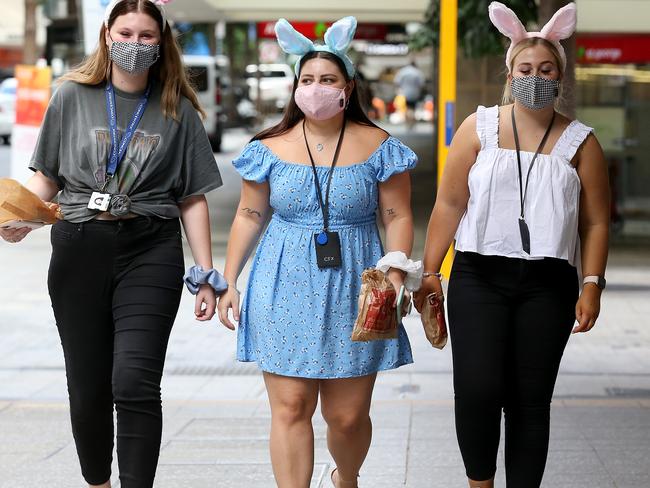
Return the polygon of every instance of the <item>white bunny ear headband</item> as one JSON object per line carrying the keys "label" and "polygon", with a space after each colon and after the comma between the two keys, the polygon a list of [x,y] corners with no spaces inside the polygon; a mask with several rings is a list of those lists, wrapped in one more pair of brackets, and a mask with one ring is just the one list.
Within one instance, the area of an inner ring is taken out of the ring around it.
{"label": "white bunny ear headband", "polygon": [[325,33],[324,37],[325,45],[315,44],[309,39],[294,29],[294,28],[286,19],[280,18],[275,25],[275,31],[278,42],[284,52],[300,56],[295,66],[294,70],[297,77],[299,74],[302,57],[306,54],[313,51],[322,51],[331,53],[340,58],[345,66],[348,76],[353,79],[355,72],[355,68],[351,60],[346,53],[349,48],[355,33],[357,25],[356,17],[348,16],[337,21],[329,27]]}
{"label": "white bunny ear headband", "polygon": [[510,39],[511,43],[506,54],[506,63],[509,72],[511,68],[511,56],[513,47],[523,40],[530,38],[542,38],[552,43],[557,49],[561,58],[563,71],[566,67],[566,57],[564,49],[559,41],[570,37],[576,29],[577,17],[576,3],[572,2],[558,10],[543,28],[538,32],[527,32],[525,28],[514,12],[502,3],[494,1],[489,6],[489,18],[501,33]]}
{"label": "white bunny ear headband", "polygon": [[[167,24],[167,19],[165,11],[163,6],[171,2],[173,0],[146,0],[152,3],[157,7],[160,12],[162,17],[163,32],[166,28]],[[105,12],[104,19],[104,23],[107,29],[108,28],[109,20],[111,14],[116,5],[124,0],[112,0],[107,6]]]}

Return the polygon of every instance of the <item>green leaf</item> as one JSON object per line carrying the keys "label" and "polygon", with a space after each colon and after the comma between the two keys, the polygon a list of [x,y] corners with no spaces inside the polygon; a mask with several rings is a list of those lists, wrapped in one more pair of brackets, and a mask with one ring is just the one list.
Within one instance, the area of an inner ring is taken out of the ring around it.
{"label": "green leaf", "polygon": [[[491,0],[460,0],[458,10],[458,36],[459,46],[467,57],[474,58],[490,55],[503,54],[508,41],[492,24],[488,16],[488,6]],[[430,0],[421,29],[411,36],[409,40],[409,48],[414,51],[418,51],[430,46],[437,48],[439,44],[439,6],[440,0]],[[537,6],[534,0],[507,0],[506,4],[517,14],[524,25],[537,21]]]}

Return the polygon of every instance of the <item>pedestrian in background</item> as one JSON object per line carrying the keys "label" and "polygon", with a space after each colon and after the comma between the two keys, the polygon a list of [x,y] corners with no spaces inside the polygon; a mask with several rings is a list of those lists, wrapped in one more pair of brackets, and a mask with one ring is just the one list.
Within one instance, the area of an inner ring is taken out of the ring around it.
{"label": "pedestrian in background", "polygon": [[417,67],[415,61],[413,61],[399,70],[394,77],[394,82],[398,89],[398,94],[404,97],[406,106],[405,115],[405,120],[408,127],[413,127],[415,120],[415,110],[417,102],[421,99],[423,88],[426,80],[424,75],[421,70]]}
{"label": "pedestrian in background", "polygon": [[[279,487],[309,487],[315,455],[312,420],[320,395],[321,411],[327,424],[328,447],[337,467],[330,475],[335,488],[357,487],[357,477],[370,446],[372,429],[369,411],[376,373],[412,362],[410,344],[401,324],[398,339],[363,342],[351,342],[363,269],[376,265],[384,253],[376,223],[378,210],[386,232],[388,255],[405,259],[411,250],[413,237],[409,171],[417,162],[414,152],[373,124],[361,109],[353,64],[345,54],[357,27],[353,16],[334,22],[325,35],[325,45],[316,45],[300,34],[283,18],[276,25],[278,40],[284,51],[301,56],[297,64],[293,92],[281,122],[255,136],[233,163],[244,179],[239,206],[231,230],[224,274],[230,287],[218,302],[221,323],[234,330],[228,311],[239,321],[237,358],[241,361],[256,361],[263,373],[272,412],[270,447],[274,473]],[[241,312],[236,280],[269,219],[269,223],[256,251]],[[405,279],[397,261],[387,275],[397,290]]]}
{"label": "pedestrian in background", "polygon": [[[212,267],[208,206],[203,194],[221,185],[221,178],[199,115],[201,108],[185,76],[179,49],[160,5],[150,0],[113,0],[107,7],[96,51],[66,77],[50,101],[30,167],[36,173],[25,185],[46,202],[57,196],[65,219],[55,224],[51,230],[52,254],[47,284],[64,352],[72,427],[82,474],[89,486],[110,487],[114,434],[113,407],[117,410],[117,452],[121,488],[152,488],[159,454],[162,425],[160,384],[169,335],[179,306],[183,282],[183,255],[179,216],[197,264],[187,275],[188,286],[196,293],[196,319],[203,321],[213,317],[216,303],[215,290],[223,290],[225,283]],[[4,239],[15,243],[25,237],[28,230],[0,231]]]}
{"label": "pedestrian in background", "polygon": [[[456,252],[448,290],[448,311],[453,353],[456,427],[458,440],[471,488],[493,487],[502,409],[505,415],[505,470],[507,487],[520,488],[540,487],[549,443],[550,404],[562,354],[571,332],[588,332],[594,325],[599,313],[608,248],[609,194],[606,161],[591,128],[557,113],[554,108],[566,67],[566,57],[559,40],[570,37],[576,26],[576,6],[572,3],[559,10],[541,31],[528,33],[512,11],[496,1],[489,8],[491,21],[512,41],[505,58],[508,72],[503,106],[481,107],[461,124],[452,142],[437,199],[429,224],[424,263],[426,277],[416,299],[420,304],[431,291],[442,292],[437,273],[454,236]],[[584,286],[579,294],[578,266],[584,276]]]}

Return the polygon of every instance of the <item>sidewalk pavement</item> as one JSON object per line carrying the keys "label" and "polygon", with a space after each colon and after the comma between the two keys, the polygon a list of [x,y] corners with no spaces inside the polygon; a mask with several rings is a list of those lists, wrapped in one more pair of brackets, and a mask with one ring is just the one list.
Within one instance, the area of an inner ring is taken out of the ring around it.
{"label": "sidewalk pavement", "polygon": [[[543,488],[650,488],[650,255],[647,249],[612,251],[600,318],[594,331],[572,337],[565,353],[553,401],[551,444]],[[193,319],[193,298],[185,292],[169,345],[163,385],[164,431],[156,488],[273,488],[274,484],[267,447],[270,415],[262,378],[255,365],[235,362],[235,335],[214,321],[201,325]],[[18,246],[0,242],[0,460],[0,488],[83,487],[70,430],[63,358],[46,288],[46,277],[50,251],[48,230],[38,230]],[[374,440],[359,481],[362,488],[449,488],[466,486],[454,429],[450,346],[439,352],[429,347],[416,314],[404,320],[413,345],[415,364],[379,375],[373,402]],[[226,186],[209,197],[215,229],[215,256],[223,256],[224,226],[232,216],[238,181],[228,162],[233,153],[218,156]],[[332,463],[326,449],[324,422],[318,412],[314,418],[316,440],[315,469],[311,487],[331,487],[328,478]],[[502,451],[497,474],[497,487],[504,487]],[[223,257],[214,263],[222,269]],[[120,486],[115,474],[112,486]]]}

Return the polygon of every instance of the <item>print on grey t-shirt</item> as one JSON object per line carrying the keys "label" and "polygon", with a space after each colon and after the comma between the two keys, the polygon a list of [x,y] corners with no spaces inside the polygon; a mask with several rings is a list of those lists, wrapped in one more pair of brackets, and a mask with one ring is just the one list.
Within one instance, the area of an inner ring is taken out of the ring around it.
{"label": "print on grey t-shirt", "polygon": [[[118,167],[113,179],[106,190],[114,193],[127,194],[134,185],[135,181],[142,171],[144,166],[160,143],[160,135],[146,135],[140,131],[136,131],[128,147],[125,155]],[[93,162],[107,161],[111,146],[110,131],[101,129],[96,129],[95,134],[98,152],[97,157]],[[105,181],[106,177],[106,164],[99,164],[94,169],[95,180],[98,188],[101,188]],[[120,139],[123,137],[123,131],[118,131]]]}
{"label": "print on grey t-shirt", "polygon": [[[125,156],[107,189],[108,194],[127,194],[132,202],[131,211],[139,215],[172,218],[179,217],[178,203],[191,196],[205,193],[221,185],[221,177],[202,123],[195,109],[186,98],[182,97],[177,110],[177,120],[163,116],[160,98],[161,94],[160,85],[154,84],[148,104]],[[82,222],[94,218],[100,211],[86,208],[91,194],[103,185],[106,164],[111,145],[103,84],[95,86],[85,85],[67,81],[58,88],[50,101],[30,166],[33,171],[40,171],[55,182],[61,190],[59,201],[65,219],[72,222]],[[125,93],[115,89],[116,108],[120,137],[135,110],[140,94]]]}

